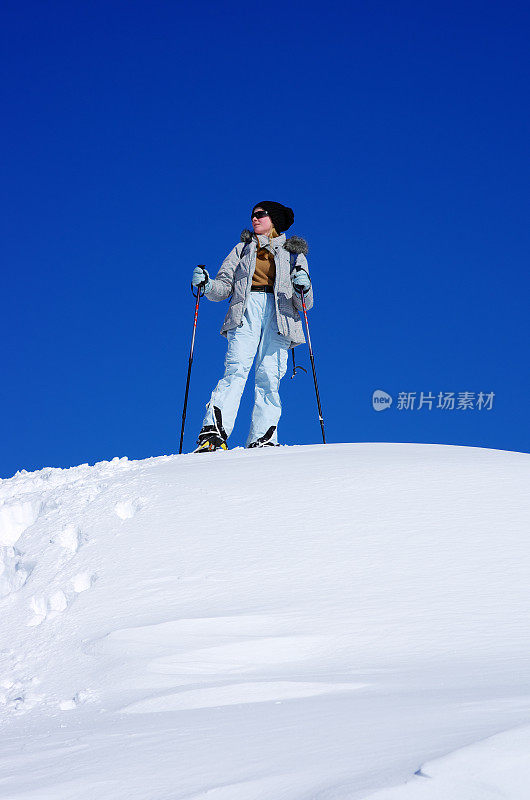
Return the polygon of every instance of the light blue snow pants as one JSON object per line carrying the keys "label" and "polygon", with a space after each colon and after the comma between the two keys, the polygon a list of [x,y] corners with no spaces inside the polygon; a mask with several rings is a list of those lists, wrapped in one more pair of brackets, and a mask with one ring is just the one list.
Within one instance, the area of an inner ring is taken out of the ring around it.
{"label": "light blue snow pants", "polygon": [[227,332],[228,348],[225,360],[225,372],[212,393],[203,422],[203,426],[214,424],[213,409],[214,405],[221,410],[223,427],[228,438],[233,429],[245,384],[255,357],[255,399],[247,445],[256,441],[266,433],[272,425],[275,429],[269,441],[277,443],[277,427],[281,412],[281,403],[279,393],[279,384],[287,369],[290,340],[278,332],[274,297],[273,293],[251,292],[241,326]]}

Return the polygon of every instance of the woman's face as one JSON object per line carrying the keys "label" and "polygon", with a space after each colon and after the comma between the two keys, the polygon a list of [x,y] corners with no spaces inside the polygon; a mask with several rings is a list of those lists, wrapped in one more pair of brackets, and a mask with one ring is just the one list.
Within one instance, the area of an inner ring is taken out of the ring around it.
{"label": "woman's face", "polygon": [[[267,215],[260,218],[259,219],[252,215],[252,223],[254,231],[257,235],[264,235],[269,233],[272,226],[272,222],[271,218]],[[259,207],[254,209],[253,213],[264,210]]]}

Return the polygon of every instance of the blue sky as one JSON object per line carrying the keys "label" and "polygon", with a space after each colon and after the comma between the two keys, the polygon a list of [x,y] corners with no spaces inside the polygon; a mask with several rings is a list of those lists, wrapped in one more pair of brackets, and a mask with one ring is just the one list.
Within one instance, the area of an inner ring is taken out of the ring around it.
{"label": "blue sky", "polygon": [[[277,200],[294,207],[296,218],[290,233],[307,237],[315,300],[310,321],[328,440],[426,442],[530,451],[528,346],[529,162],[528,44],[530,8],[514,2],[246,3],[113,2],[6,2],[0,30],[3,74],[2,281],[0,419],[0,476],[8,477],[18,469],[65,466],[123,456],[143,458],[177,451],[194,306],[189,286],[193,266],[204,262],[213,273],[248,225],[251,207],[261,199]],[[227,307],[203,301],[200,309],[185,444],[191,450],[209,394],[221,375],[226,342],[218,333]],[[278,437],[287,444],[321,441],[311,373],[282,382],[284,410]],[[492,409],[398,408],[398,393],[423,393],[495,392]],[[248,430],[252,385],[248,385],[230,444],[243,445]],[[371,394],[380,388],[395,398],[389,410],[374,412]],[[297,348],[298,361],[310,369],[307,348]]]}

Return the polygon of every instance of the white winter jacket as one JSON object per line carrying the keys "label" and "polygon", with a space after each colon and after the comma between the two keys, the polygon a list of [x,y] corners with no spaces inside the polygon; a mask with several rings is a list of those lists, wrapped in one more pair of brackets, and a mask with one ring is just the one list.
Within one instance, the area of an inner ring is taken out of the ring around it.
{"label": "white winter jacket", "polygon": [[[273,253],[276,267],[276,276],[274,286],[274,295],[278,332],[291,340],[290,348],[305,342],[301,319],[302,303],[299,293],[293,290],[290,253],[296,253],[296,267],[308,271],[306,255],[308,249],[306,241],[298,237],[287,238],[284,233],[270,241],[267,236],[257,236],[246,229],[241,236],[241,242],[235,246],[223,262],[215,279],[211,279],[206,298],[218,302],[230,297],[230,304],[221,331],[223,335],[241,325],[250,293],[255,266],[258,241],[260,247],[265,247]],[[305,295],[306,308],[310,309],[313,304],[313,292],[311,287]]]}

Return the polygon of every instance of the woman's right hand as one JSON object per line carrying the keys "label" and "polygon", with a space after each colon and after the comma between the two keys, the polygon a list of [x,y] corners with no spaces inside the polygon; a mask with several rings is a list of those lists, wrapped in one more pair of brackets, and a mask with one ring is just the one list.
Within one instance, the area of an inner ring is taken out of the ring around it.
{"label": "woman's right hand", "polygon": [[197,266],[193,271],[192,280],[191,282],[193,286],[203,286],[206,293],[208,287],[209,281],[209,274],[205,268],[201,266]]}

